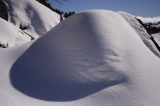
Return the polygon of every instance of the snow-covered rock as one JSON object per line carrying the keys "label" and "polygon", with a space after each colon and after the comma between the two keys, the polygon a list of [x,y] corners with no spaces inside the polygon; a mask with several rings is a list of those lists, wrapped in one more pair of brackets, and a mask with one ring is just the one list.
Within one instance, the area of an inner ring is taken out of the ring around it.
{"label": "snow-covered rock", "polygon": [[5,0],[5,2],[8,6],[9,21],[18,26],[19,27],[20,25],[26,27],[28,27],[25,31],[31,35],[35,38],[39,36],[43,35],[48,31],[51,29],[60,22],[60,18],[58,14],[52,11],[46,7],[39,3],[35,0]]}
{"label": "snow-covered rock", "polygon": [[21,46],[4,50],[0,49],[0,90],[0,105],[7,106],[19,106],[17,105],[26,106],[107,106],[158,106],[160,103],[160,70],[160,60],[145,44],[141,36],[129,22],[121,15],[115,12],[104,10],[96,10],[94,11],[89,11],[80,13],[72,16],[65,20],[46,34],[35,41]]}

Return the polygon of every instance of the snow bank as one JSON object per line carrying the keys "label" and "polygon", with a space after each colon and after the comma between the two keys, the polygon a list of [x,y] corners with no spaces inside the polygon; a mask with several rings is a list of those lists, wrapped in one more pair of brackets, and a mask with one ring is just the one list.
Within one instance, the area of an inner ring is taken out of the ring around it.
{"label": "snow bank", "polygon": [[10,47],[17,45],[19,45],[30,41],[32,39],[27,35],[25,34],[18,28],[11,23],[8,22],[0,18],[0,43],[6,45],[8,45]]}
{"label": "snow bank", "polygon": [[19,27],[21,25],[29,28],[25,31],[34,37],[36,37],[44,34],[60,22],[60,18],[58,14],[52,11],[46,7],[42,5],[35,0],[5,0],[8,5],[9,15],[10,19],[9,21],[13,23]]}
{"label": "snow bank", "polygon": [[4,61],[0,61],[2,69],[0,71],[0,105],[7,106],[15,106],[19,105],[28,106],[35,106],[39,105],[46,106],[107,106],[105,105],[111,106],[156,106],[160,104],[159,97],[160,99],[160,83],[159,85],[160,77],[160,60],[144,43],[141,37],[136,31],[126,20],[126,19],[117,13],[104,10],[96,10],[94,11],[88,11],[71,16],[46,34],[29,45],[25,45],[14,49],[7,49],[2,52],[0,48],[0,53],[6,55],[0,55],[0,60],[6,60]]}

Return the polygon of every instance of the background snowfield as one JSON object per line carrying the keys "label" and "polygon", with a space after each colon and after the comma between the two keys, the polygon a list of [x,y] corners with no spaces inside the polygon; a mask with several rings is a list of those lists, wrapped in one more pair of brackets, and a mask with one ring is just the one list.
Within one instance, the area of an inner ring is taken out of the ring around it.
{"label": "background snowfield", "polygon": [[25,26],[30,27],[25,31],[34,37],[36,37],[40,36],[44,34],[60,22],[60,18],[58,14],[52,11],[46,7],[37,2],[38,1],[32,0],[5,0],[6,4],[7,2],[9,13],[9,21],[13,23],[18,26],[22,25]]}
{"label": "background snowfield", "polygon": [[147,18],[142,17],[138,16],[139,20],[140,19],[145,23],[156,23],[160,21],[160,17]]}
{"label": "background snowfield", "polygon": [[[72,16],[57,25],[58,21],[58,18],[52,20],[54,28],[40,32],[45,34],[30,42],[28,36],[22,33],[18,28],[12,25],[26,21],[14,17],[15,22],[11,21],[8,22],[0,19],[0,27],[5,28],[0,35],[0,39],[8,40],[12,36],[14,37],[9,41],[14,43],[16,37],[26,44],[4,49],[0,48],[0,105],[7,106],[64,106],[140,106],[158,106],[160,103],[160,70],[160,65],[159,53],[149,39],[149,36],[135,18],[135,17],[129,14],[121,12],[116,12],[105,10],[93,10],[79,13]],[[32,0],[24,1],[26,0],[17,0],[19,5],[26,8],[26,4],[34,7],[43,9],[43,6]],[[34,29],[41,29],[41,25],[46,27],[50,24],[44,22],[43,24],[35,23],[40,27],[30,24]],[[40,19],[44,19],[49,16],[43,15],[39,15]],[[27,19],[29,23],[33,23],[36,21],[30,21],[29,17],[21,19]],[[14,0],[7,0],[13,7]],[[15,9],[16,14],[20,13],[22,16],[21,10]],[[39,35],[36,31],[31,30],[31,33]],[[35,11],[34,8],[30,8],[31,10]],[[44,7],[48,12],[49,10]],[[28,15],[28,12],[24,13]],[[13,24],[9,23],[13,22]]]}

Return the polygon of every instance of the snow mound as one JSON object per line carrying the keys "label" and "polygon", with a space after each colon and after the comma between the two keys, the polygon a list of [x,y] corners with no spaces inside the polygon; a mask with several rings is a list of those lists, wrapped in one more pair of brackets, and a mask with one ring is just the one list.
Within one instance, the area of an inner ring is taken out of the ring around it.
{"label": "snow mound", "polygon": [[35,0],[5,0],[5,1],[8,6],[9,21],[11,22],[19,27],[20,26],[27,27],[26,32],[33,36],[34,37],[36,37],[44,34],[60,22],[60,18],[58,14],[52,11],[46,7],[42,5]]}
{"label": "snow mound", "polygon": [[[12,68],[8,71],[10,80],[9,86],[10,88],[14,87],[15,89],[4,90],[10,94],[14,94],[12,98],[13,105],[19,104],[29,106],[41,105],[78,106],[106,106],[106,104],[109,106],[138,106],[159,105],[160,103],[159,99],[160,85],[159,83],[160,79],[160,59],[145,45],[140,36],[132,26],[120,15],[114,12],[103,10],[96,10],[80,13],[72,16],[61,23],[42,37],[33,43],[30,48],[19,57],[12,66]],[[0,88],[3,88],[6,84],[2,85]],[[13,102],[18,99],[22,101]],[[19,94],[19,91],[26,95]],[[32,98],[34,98],[40,99],[38,100]],[[66,102],[60,102],[62,101],[68,101]],[[3,80],[1,80],[3,84]],[[11,104],[10,100],[9,104]],[[46,102],[51,101],[53,102]]]}
{"label": "snow mound", "polygon": [[11,23],[8,22],[0,18],[0,43],[10,47],[17,45],[19,45],[30,41],[31,39],[31,38],[18,28]]}

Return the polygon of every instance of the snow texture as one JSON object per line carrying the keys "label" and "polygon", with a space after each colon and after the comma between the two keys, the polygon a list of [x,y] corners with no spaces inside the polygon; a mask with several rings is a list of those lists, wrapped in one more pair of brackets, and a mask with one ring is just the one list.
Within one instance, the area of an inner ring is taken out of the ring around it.
{"label": "snow texture", "polygon": [[[133,25],[122,15],[115,12],[104,10],[96,10],[92,11],[88,11],[77,14],[70,17],[45,34],[45,35],[36,40],[24,45],[13,48],[5,49],[0,49],[0,90],[0,105],[7,106],[20,106],[84,106],[154,106],[158,106],[160,103],[160,70],[160,60],[153,52],[153,51],[146,46],[141,36],[146,34],[145,30],[140,32],[145,34],[139,34],[135,28],[137,24],[136,20],[132,21]],[[126,15],[126,17],[131,18]]]}

